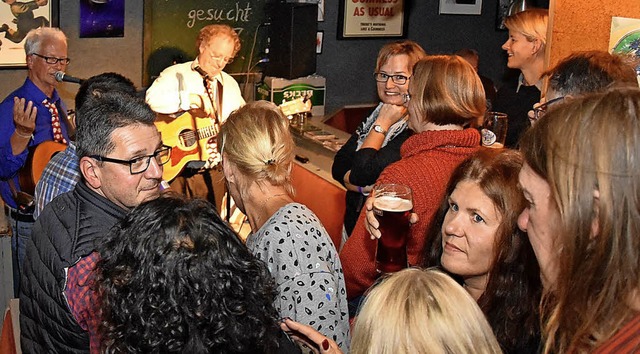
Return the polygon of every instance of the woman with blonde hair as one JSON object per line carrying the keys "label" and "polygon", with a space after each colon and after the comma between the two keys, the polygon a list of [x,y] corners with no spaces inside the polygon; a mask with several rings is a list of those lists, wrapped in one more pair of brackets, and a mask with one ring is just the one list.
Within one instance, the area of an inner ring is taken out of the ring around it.
{"label": "woman with blonde hair", "polygon": [[252,232],[247,239],[247,246],[251,252],[266,263],[275,281],[278,295],[275,304],[280,316],[292,318],[314,327],[337,342],[346,351],[349,346],[349,329],[345,287],[340,259],[331,239],[314,213],[304,206],[293,201],[293,188],[290,177],[294,153],[294,143],[286,119],[278,107],[267,101],[250,102],[231,114],[222,127],[218,137],[218,143],[223,159],[223,170],[229,192],[242,212],[247,215]]}
{"label": "woman with blonde hair", "polygon": [[547,113],[523,138],[520,145],[526,161],[519,175],[519,181],[529,205],[519,217],[518,224],[527,233],[539,264],[544,290],[541,311],[543,325],[544,353],[636,353],[640,345],[640,215],[640,89],[619,89],[562,102]]}
{"label": "woman with blonde hair", "polygon": [[415,63],[426,56],[422,47],[414,41],[404,40],[385,44],[379,51],[373,77],[376,82],[378,96],[381,101],[371,114],[359,125],[356,131],[342,148],[337,152],[332,167],[333,178],[347,188],[344,227],[347,236],[351,234],[361,210],[366,197],[371,187],[385,167],[400,159],[400,147],[412,133],[408,128],[407,123],[408,115],[404,102]]}
{"label": "woman with blonde hair", "polygon": [[[369,292],[354,325],[351,354],[384,354],[388,353],[401,354],[426,353],[476,353],[480,354],[501,353],[500,348],[483,314],[471,296],[450,277],[435,269],[424,270],[410,267],[386,278]],[[309,329],[287,319],[281,327],[298,339],[304,335],[318,347],[320,353],[338,353],[336,345]]]}
{"label": "woman with blonde hair", "polygon": [[505,146],[510,147],[516,147],[521,134],[530,126],[528,112],[540,99],[542,84],[541,80],[544,70],[544,61],[546,45],[548,18],[548,9],[530,9],[508,17],[504,22],[509,31],[509,37],[502,47],[507,53],[508,59],[507,64],[508,68],[521,70],[518,78],[504,84],[498,91],[493,110],[506,113],[508,117],[508,128]]}
{"label": "woman with blonde hair", "polygon": [[[416,134],[407,139],[401,148],[401,160],[388,166],[381,174],[376,183],[397,183],[409,186],[413,193],[413,211],[418,214],[419,221],[411,227],[407,245],[408,262],[412,265],[420,265],[427,239],[426,234],[445,192],[446,186],[453,171],[462,161],[480,148],[479,135],[476,129],[464,127],[483,116],[486,110],[484,90],[480,80],[472,66],[459,56],[441,55],[428,56],[417,63],[414,69],[407,96],[409,117],[408,125]],[[365,213],[361,213],[353,233],[344,246],[340,254],[344,269],[349,299],[357,299],[379,277],[375,265],[376,241],[371,240],[365,226]],[[372,203],[366,203],[367,210],[372,209]]]}

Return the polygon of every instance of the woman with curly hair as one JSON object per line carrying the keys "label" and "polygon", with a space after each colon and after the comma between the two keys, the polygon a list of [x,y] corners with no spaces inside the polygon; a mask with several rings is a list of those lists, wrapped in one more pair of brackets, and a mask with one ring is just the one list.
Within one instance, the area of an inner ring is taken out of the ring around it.
{"label": "woman with curly hair", "polygon": [[525,161],[518,178],[528,202],[518,221],[519,226],[526,231],[538,261],[544,290],[541,313],[543,321],[542,331],[545,341],[543,353],[637,353],[640,343],[640,90],[636,89],[619,89],[564,101],[552,109],[523,136],[521,147]]}
{"label": "woman with curly hair", "polygon": [[524,233],[517,226],[518,216],[525,207],[525,200],[518,186],[517,176],[522,164],[522,157],[518,152],[506,149],[482,149],[463,162],[454,172],[448,186],[442,207],[431,230],[427,247],[426,266],[439,266],[460,281],[464,287],[479,304],[505,353],[536,353],[539,345],[539,319],[538,306],[541,290],[538,266],[532,249]]}
{"label": "woman with curly hair", "polygon": [[298,350],[284,335],[277,325],[277,313],[272,303],[275,296],[274,287],[265,264],[251,255],[238,237],[220,218],[212,205],[205,201],[196,199],[187,201],[177,197],[165,196],[135,208],[106,238],[100,252],[101,258],[97,267],[97,288],[102,302],[102,320],[100,330],[102,351],[117,353],[278,353]]}

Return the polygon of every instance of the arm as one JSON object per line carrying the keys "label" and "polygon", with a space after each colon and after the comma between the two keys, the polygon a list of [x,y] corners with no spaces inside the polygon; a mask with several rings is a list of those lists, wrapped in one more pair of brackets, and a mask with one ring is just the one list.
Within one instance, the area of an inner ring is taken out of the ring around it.
{"label": "arm", "polygon": [[[356,152],[353,161],[352,172],[350,176],[350,182],[356,185],[364,186],[374,184],[384,169],[389,165],[401,159],[400,150],[401,146],[412,133],[407,129],[390,141],[385,146],[378,150],[370,148],[362,149]],[[370,135],[375,133],[370,133]]]}
{"label": "arm", "polygon": [[164,70],[148,89],[146,93],[145,99],[154,112],[165,114],[172,114],[183,111],[193,110],[194,115],[199,116],[205,116],[212,111],[211,103],[208,98],[204,96],[205,91],[202,79],[199,75],[191,70],[189,64],[185,63],[175,65]]}
{"label": "arm", "polygon": [[335,155],[332,167],[332,176],[336,181],[340,183],[344,186],[348,188],[345,184],[345,176],[351,169],[356,148],[357,144],[357,134],[353,134],[350,138],[341,148]]}
{"label": "arm", "polygon": [[[33,123],[25,122],[26,126],[21,128],[23,132],[16,133],[16,123],[14,120],[14,109],[17,109],[15,101],[22,102],[23,105],[25,101],[10,97],[4,100],[0,106],[0,179],[6,180],[14,176],[22,168],[26,161],[27,155],[27,147],[32,140],[31,135],[35,126],[35,108],[27,115],[22,114],[19,119],[23,119],[27,120],[33,119]],[[15,155],[14,150],[20,150]]]}
{"label": "arm", "polygon": [[309,347],[316,353],[329,354],[333,353],[337,354],[341,354],[343,353],[338,346],[336,342],[326,337],[321,333],[311,327],[294,321],[289,318],[284,318],[281,324],[281,329],[293,338],[293,340]]}
{"label": "arm", "polygon": [[[407,110],[404,106],[400,106],[388,104],[383,104],[373,125],[380,125],[384,131],[388,131],[390,127],[406,115]],[[363,142],[361,149],[368,148],[379,150],[384,142],[385,135],[371,130]]]}

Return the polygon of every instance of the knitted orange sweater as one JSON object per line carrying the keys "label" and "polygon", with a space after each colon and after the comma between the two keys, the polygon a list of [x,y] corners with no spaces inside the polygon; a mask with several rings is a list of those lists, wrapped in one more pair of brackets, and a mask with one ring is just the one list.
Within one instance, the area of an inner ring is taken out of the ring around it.
{"label": "knitted orange sweater", "polygon": [[[412,226],[407,246],[408,260],[411,265],[420,265],[426,242],[426,233],[442,201],[447,184],[454,169],[466,158],[480,148],[480,135],[474,128],[459,131],[426,131],[410,137],[401,147],[401,160],[388,166],[382,173],[376,183],[397,183],[410,186],[413,193],[413,211],[419,215],[419,222]],[[347,241],[340,253],[346,283],[348,299],[351,299],[363,294],[367,288],[373,284],[379,274],[375,271],[375,255],[377,240],[371,240],[364,224],[365,212],[362,212],[351,236]]]}

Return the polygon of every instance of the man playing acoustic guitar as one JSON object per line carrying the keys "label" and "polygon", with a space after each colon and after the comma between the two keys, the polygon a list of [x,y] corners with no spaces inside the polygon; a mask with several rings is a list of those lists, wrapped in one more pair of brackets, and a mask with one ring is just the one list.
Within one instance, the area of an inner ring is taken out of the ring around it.
{"label": "man playing acoustic guitar", "polygon": [[[209,200],[221,211],[222,198],[225,192],[222,174],[219,165],[221,157],[216,141],[217,132],[230,113],[245,103],[238,85],[234,78],[222,71],[226,65],[232,61],[240,49],[241,43],[238,35],[230,26],[216,24],[206,26],[201,29],[197,38],[198,56],[194,61],[174,65],[164,70],[147,91],[146,101],[154,111],[168,116],[159,117],[156,125],[162,134],[163,142],[173,148],[171,161],[165,165],[164,179],[171,180],[171,189],[190,197],[199,197]],[[181,175],[173,179],[179,172]]]}
{"label": "man playing acoustic guitar", "polygon": [[5,203],[5,210],[12,228],[13,235],[12,244],[12,253],[15,297],[19,295],[20,270],[24,259],[26,241],[31,235],[33,220],[32,210],[28,204],[33,200],[21,200],[24,195],[17,174],[26,164],[29,148],[36,146],[45,141],[54,141],[67,144],[69,140],[69,129],[65,106],[56,90],[58,82],[53,75],[58,71],[64,71],[70,60],[67,56],[67,39],[63,32],[56,28],[42,27],[29,32],[25,41],[25,48],[28,76],[22,86],[7,96],[0,104],[0,193]]}

